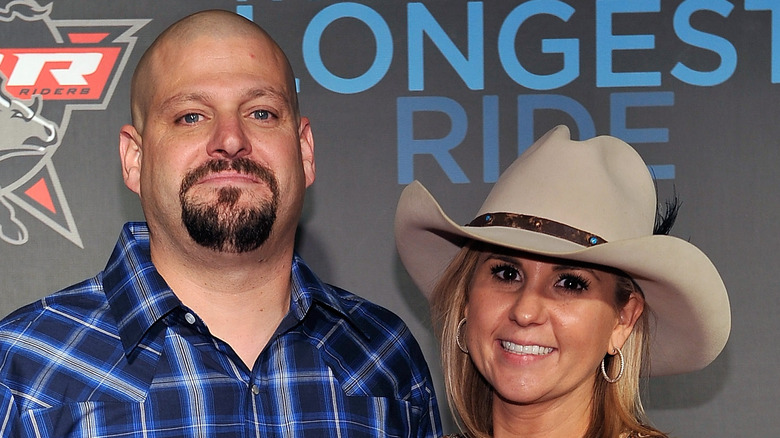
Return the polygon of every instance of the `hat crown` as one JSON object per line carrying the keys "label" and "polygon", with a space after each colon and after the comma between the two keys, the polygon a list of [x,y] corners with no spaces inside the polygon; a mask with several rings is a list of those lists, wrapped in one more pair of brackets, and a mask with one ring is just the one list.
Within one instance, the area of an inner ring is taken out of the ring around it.
{"label": "hat crown", "polygon": [[602,136],[583,141],[571,140],[568,126],[558,126],[539,139],[528,149],[500,176],[476,216],[489,213],[512,213],[538,217],[558,222],[601,237],[609,242],[651,235],[654,227],[657,201],[654,183],[647,167],[639,155],[630,145],[614,137]]}

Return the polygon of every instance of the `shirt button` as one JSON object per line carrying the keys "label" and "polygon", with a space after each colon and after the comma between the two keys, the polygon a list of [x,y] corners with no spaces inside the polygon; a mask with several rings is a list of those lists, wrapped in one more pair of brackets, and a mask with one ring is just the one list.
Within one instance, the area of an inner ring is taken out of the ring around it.
{"label": "shirt button", "polygon": [[188,312],[185,315],[185,319],[189,324],[193,324],[196,322],[196,318],[195,317],[192,313]]}
{"label": "shirt button", "polygon": [[251,388],[251,392],[255,395],[259,394],[260,393],[260,389],[258,385],[254,384],[253,384]]}

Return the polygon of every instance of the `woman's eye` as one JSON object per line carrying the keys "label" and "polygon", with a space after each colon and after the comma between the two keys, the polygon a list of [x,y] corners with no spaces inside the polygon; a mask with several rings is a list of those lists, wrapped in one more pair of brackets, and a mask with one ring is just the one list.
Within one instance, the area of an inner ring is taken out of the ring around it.
{"label": "woman's eye", "polygon": [[520,272],[514,266],[510,265],[499,265],[491,268],[491,272],[493,276],[497,277],[499,280],[508,282],[517,281],[520,279]]}
{"label": "woman's eye", "polygon": [[589,289],[590,282],[586,279],[578,275],[570,274],[562,274],[554,286],[563,288],[567,290],[576,291],[583,291]]}

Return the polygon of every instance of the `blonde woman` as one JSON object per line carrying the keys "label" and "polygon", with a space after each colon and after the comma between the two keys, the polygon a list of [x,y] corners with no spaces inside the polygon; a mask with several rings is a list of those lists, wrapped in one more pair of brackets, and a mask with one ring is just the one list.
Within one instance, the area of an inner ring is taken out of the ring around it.
{"label": "blonde woman", "polygon": [[513,163],[494,186],[475,218],[463,227],[452,221],[422,185],[413,182],[402,194],[396,216],[396,239],[400,257],[416,284],[430,301],[435,329],[440,340],[447,395],[464,437],[667,437],[647,420],[639,396],[640,376],[686,373],[706,367],[722,350],[730,333],[730,308],[725,286],[710,259],[690,243],[658,232],[655,186],[645,164],[630,146],[616,138],[604,136],[580,142],[570,140],[569,129],[561,125],[547,133]]}

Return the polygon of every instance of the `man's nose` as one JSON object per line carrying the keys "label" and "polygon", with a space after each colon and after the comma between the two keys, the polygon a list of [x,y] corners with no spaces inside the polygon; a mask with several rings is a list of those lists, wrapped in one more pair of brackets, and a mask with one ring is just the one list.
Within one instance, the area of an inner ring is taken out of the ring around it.
{"label": "man's nose", "polygon": [[221,116],[216,119],[215,128],[212,141],[209,143],[208,150],[209,155],[221,158],[227,158],[229,159],[242,157],[250,154],[252,150],[251,143],[244,130],[241,118],[237,116]]}

